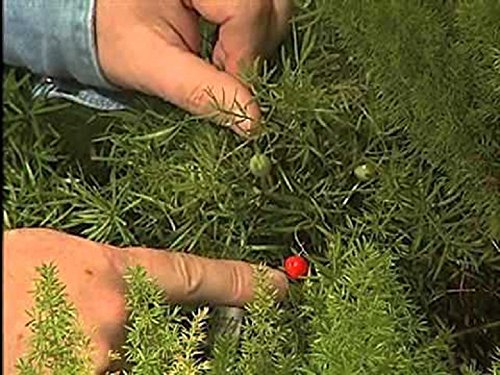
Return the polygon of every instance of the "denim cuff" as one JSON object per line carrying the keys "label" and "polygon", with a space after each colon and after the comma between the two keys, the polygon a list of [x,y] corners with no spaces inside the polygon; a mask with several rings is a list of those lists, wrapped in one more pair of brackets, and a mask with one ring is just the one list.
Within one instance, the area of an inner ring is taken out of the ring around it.
{"label": "denim cuff", "polygon": [[120,91],[105,79],[98,62],[95,26],[95,12],[96,0],[4,0],[3,5],[4,37],[4,62],[11,65],[25,67],[45,78],[34,88],[34,94],[38,96],[43,95],[49,98],[57,97],[66,99],[95,108],[104,110],[123,109],[125,97]]}
{"label": "denim cuff", "polygon": [[123,110],[128,109],[131,96],[121,92],[91,87],[80,84],[78,82],[70,80],[54,79],[46,77],[36,84],[32,90],[32,94],[34,98],[41,97],[47,99],[61,99],[68,100],[81,105],[91,108],[104,111],[110,111]]}
{"label": "denim cuff", "polygon": [[4,0],[3,5],[4,37],[4,62],[11,65],[25,67],[40,75],[65,79],[73,79],[83,84],[113,90],[115,89],[103,76],[97,60],[97,50],[95,32],[95,8],[96,0]]}
{"label": "denim cuff", "polygon": [[71,75],[77,82],[65,79],[46,77],[34,87],[32,92],[34,97],[44,97],[48,99],[56,98],[68,100],[94,109],[107,111],[122,110],[127,109],[127,96],[121,93],[105,79],[98,62],[95,19],[95,6],[96,0],[78,0],[75,4],[75,9],[71,12],[72,18],[70,22],[71,28],[68,33],[68,37],[73,41],[72,48],[68,48],[68,67]]}
{"label": "denim cuff", "polygon": [[44,78],[33,90],[34,97],[43,96],[49,99],[54,98],[65,99],[94,109],[107,111],[122,110],[127,108],[127,96],[121,93],[105,79],[98,62],[98,58],[96,38],[95,8],[97,0],[80,0],[78,6],[72,14],[74,18],[71,21],[72,26],[71,33],[75,48],[70,50],[68,56],[71,75],[79,82],[48,77]]}

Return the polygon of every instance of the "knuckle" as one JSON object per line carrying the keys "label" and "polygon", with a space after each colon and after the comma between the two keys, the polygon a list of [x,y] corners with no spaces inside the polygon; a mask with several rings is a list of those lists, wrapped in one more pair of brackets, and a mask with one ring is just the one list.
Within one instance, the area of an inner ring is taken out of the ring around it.
{"label": "knuckle", "polygon": [[268,15],[272,13],[273,9],[273,1],[271,0],[262,0],[258,1],[252,1],[248,2],[249,6],[249,15],[255,17],[263,17]]}
{"label": "knuckle", "polygon": [[229,281],[231,288],[231,299],[234,301],[242,301],[248,298],[245,287],[246,284],[245,279],[245,274],[240,267],[231,267],[229,277]]}
{"label": "knuckle", "polygon": [[184,296],[188,297],[192,296],[196,294],[200,288],[202,284],[202,270],[198,263],[189,258],[184,254],[180,254],[177,264],[177,271],[180,278],[180,287],[181,291]]}
{"label": "knuckle", "polygon": [[210,90],[207,88],[201,86],[197,86],[189,92],[186,98],[185,107],[193,111],[199,112],[205,110],[209,101],[209,94]]}
{"label": "knuckle", "polygon": [[231,17],[241,17],[243,14],[246,18],[250,18],[252,19],[266,16],[273,12],[273,0],[257,0],[253,1],[243,0],[241,1],[236,1],[226,5],[227,6],[226,10]]}

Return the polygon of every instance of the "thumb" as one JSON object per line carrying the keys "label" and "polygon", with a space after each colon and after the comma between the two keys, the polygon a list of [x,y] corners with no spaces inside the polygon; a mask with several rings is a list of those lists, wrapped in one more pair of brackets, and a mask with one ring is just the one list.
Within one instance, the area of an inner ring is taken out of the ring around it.
{"label": "thumb", "polygon": [[[195,302],[206,302],[214,304],[233,306],[242,306],[253,299],[254,293],[254,267],[248,263],[240,261],[210,259],[188,254],[142,248],[126,248],[125,253],[125,265],[130,266],[138,265],[144,267],[151,277],[155,278],[161,287],[165,290],[168,300],[176,303]],[[288,287],[287,277],[281,272],[276,270],[269,270],[272,285],[276,288],[279,300],[285,297]]]}
{"label": "thumb", "polygon": [[141,60],[136,67],[137,80],[141,82],[139,89],[160,97],[194,114],[210,116],[218,122],[228,126],[241,135],[248,135],[251,131],[255,130],[261,115],[259,108],[248,88],[236,78],[225,72],[220,71],[212,65],[179,46],[167,44],[164,39],[155,34],[141,40],[148,41],[135,46],[137,56],[141,56]]}

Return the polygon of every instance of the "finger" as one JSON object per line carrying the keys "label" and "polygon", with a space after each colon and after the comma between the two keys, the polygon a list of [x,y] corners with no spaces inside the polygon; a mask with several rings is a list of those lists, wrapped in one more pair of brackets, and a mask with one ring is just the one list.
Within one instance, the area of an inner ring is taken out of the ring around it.
{"label": "finger", "polygon": [[[136,265],[143,266],[165,291],[170,301],[180,303],[186,302],[209,303],[232,306],[242,306],[253,299],[255,282],[254,277],[254,267],[248,263],[240,261],[210,259],[182,253],[177,253],[141,248],[131,248],[124,250],[127,266]],[[278,299],[283,299],[288,289],[288,282],[286,276],[280,271],[269,269],[270,280],[277,293]]]}
{"label": "finger", "polygon": [[290,0],[274,0],[274,10],[275,8],[273,23],[272,28],[274,32],[274,39],[271,47],[274,51],[282,41],[285,37],[289,30],[290,26],[290,19],[292,18],[293,10],[293,2]]}
{"label": "finger", "polygon": [[228,73],[237,74],[254,62],[257,57],[268,55],[271,50],[275,48],[284,33],[290,14],[290,0],[257,0],[253,1],[243,0],[224,1],[216,2],[208,0],[193,0],[189,2],[203,17],[212,22],[220,25],[219,36],[213,52],[213,59],[217,66],[222,66]]}
{"label": "finger", "polygon": [[[89,311],[85,312],[83,308],[79,309],[86,332],[92,340],[93,347],[92,354],[92,362],[96,367],[97,374],[103,374],[107,371],[118,368],[123,364],[120,356],[116,357],[116,354],[121,354],[120,351],[125,340],[125,330],[122,328],[126,321],[127,317],[125,302],[122,294],[116,294],[114,295],[107,293],[106,298],[102,304],[104,308],[101,309],[93,307],[93,311]],[[117,304],[121,305],[119,309],[113,308]]]}
{"label": "finger", "polygon": [[269,38],[270,26],[273,13],[273,5],[271,0],[256,0],[252,1],[244,0],[223,1],[197,0],[192,0],[190,4],[206,19],[220,26],[218,38],[213,53],[213,59],[216,64],[223,67],[226,71],[232,74],[239,74],[245,67],[250,66],[265,48]]}
{"label": "finger", "polygon": [[258,127],[258,122],[261,116],[260,109],[248,89],[239,80],[227,73],[220,71],[210,64],[186,50],[169,44],[157,35],[146,30],[143,39],[143,43],[134,46],[134,55],[142,58],[132,59],[136,65],[126,70],[135,72],[136,77],[132,77],[131,82],[140,82],[138,89],[160,97],[197,115],[208,115],[218,122],[231,128],[241,135],[248,135]]}
{"label": "finger", "polygon": [[[94,334],[92,337],[92,345],[91,360],[94,367],[94,374],[104,374],[115,373],[124,367],[126,363],[121,350],[123,344],[125,340],[125,333],[123,329],[123,322],[120,326],[115,322],[111,322],[113,329],[120,329],[120,333],[121,341],[114,339],[111,342],[106,336]],[[102,328],[106,329],[106,325]]]}
{"label": "finger", "polygon": [[111,354],[113,350],[107,341],[102,340],[98,337],[93,337],[92,341],[91,352],[91,362],[93,365],[94,374],[104,374],[110,370],[111,364]]}
{"label": "finger", "polygon": [[195,54],[199,54],[201,50],[201,36],[199,26],[199,16],[196,12],[185,7],[179,2],[168,1],[160,3],[162,10],[159,11],[163,14],[175,14],[175,17],[171,17],[164,21],[169,26],[162,28],[165,37],[171,42],[177,39],[180,43],[176,44],[183,47]]}
{"label": "finger", "polygon": [[199,16],[197,12],[187,7],[180,1],[154,1],[143,5],[146,14],[144,23],[149,26],[153,26],[151,21],[146,19],[152,15],[157,16],[160,21],[155,31],[170,43],[183,47],[196,54],[200,53],[201,41],[201,37],[199,27]]}

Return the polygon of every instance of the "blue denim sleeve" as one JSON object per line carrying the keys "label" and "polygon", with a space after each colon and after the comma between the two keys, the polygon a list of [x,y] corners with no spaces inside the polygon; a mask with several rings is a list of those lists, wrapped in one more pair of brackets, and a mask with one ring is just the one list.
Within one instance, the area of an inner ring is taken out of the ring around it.
{"label": "blue denim sleeve", "polygon": [[125,108],[124,99],[104,77],[98,63],[95,36],[95,0],[4,0],[3,5],[4,39],[4,64],[25,67],[36,73],[45,77],[40,84],[35,87],[34,94],[67,99],[99,109],[111,110]]}

